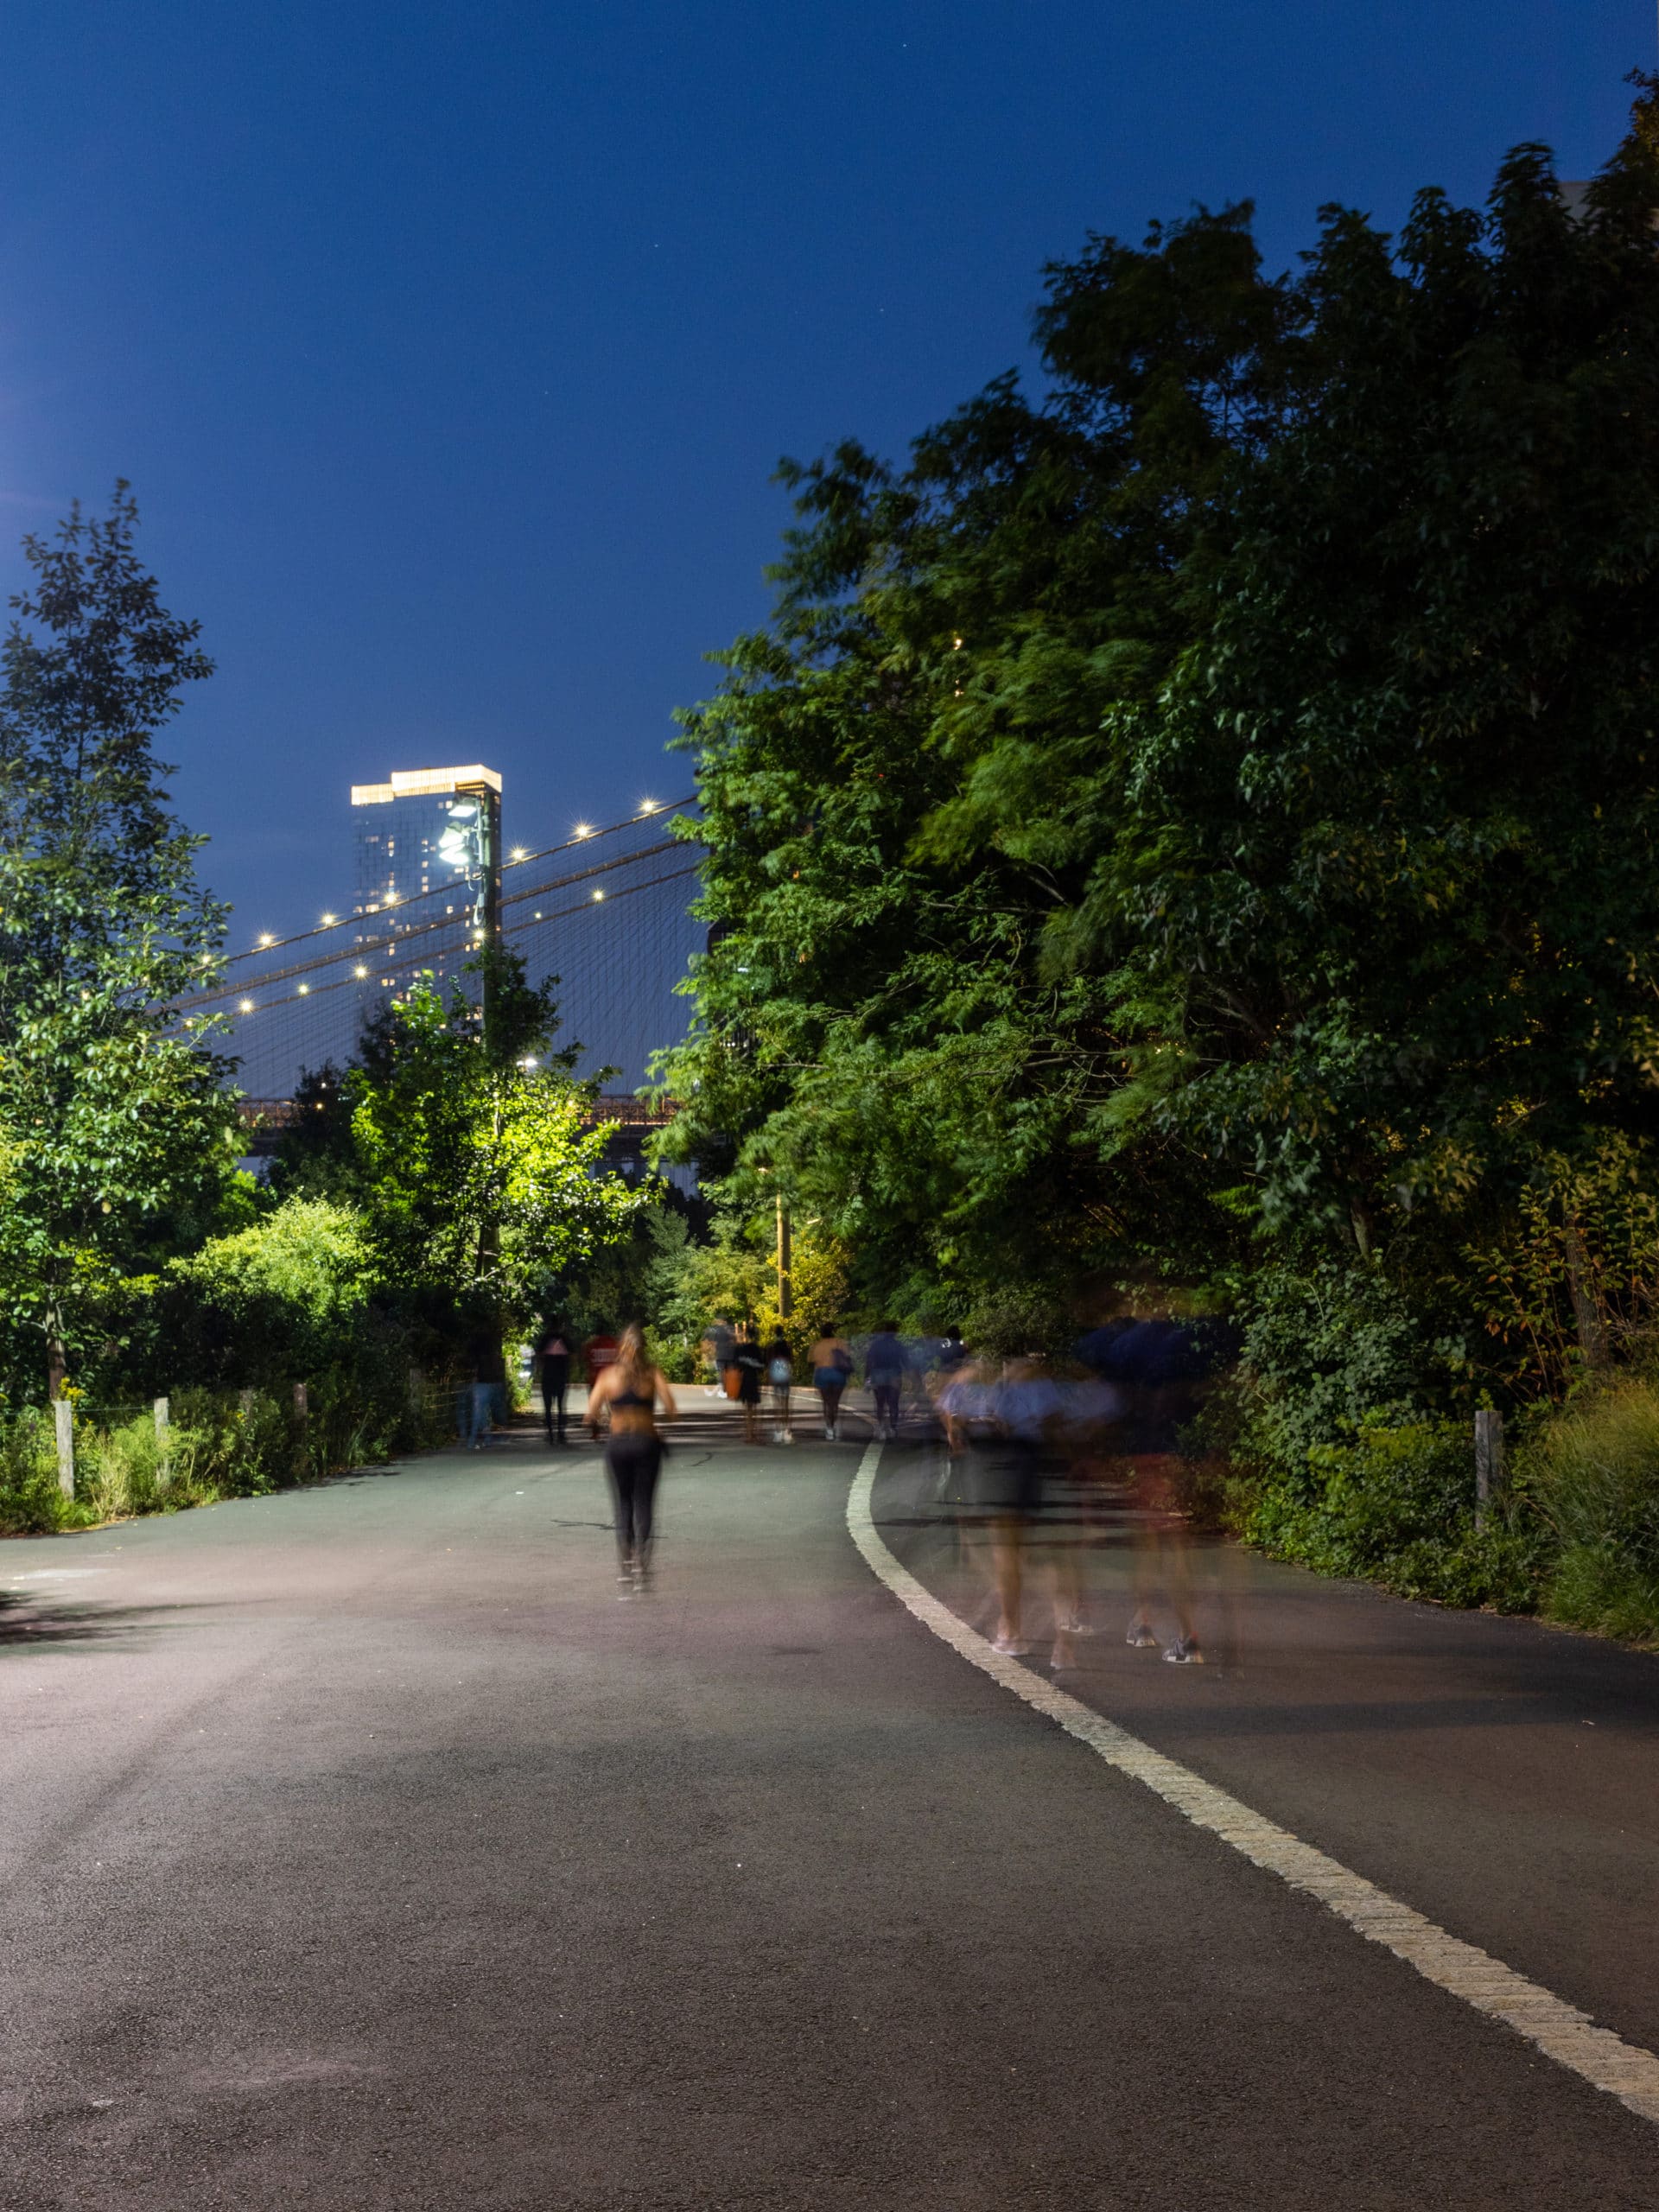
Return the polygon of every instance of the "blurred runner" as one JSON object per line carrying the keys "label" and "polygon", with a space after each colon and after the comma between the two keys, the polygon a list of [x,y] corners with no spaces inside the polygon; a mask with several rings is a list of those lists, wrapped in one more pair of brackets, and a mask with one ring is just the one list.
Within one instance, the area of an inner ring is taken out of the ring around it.
{"label": "blurred runner", "polygon": [[569,1385],[571,1352],[569,1335],[556,1318],[543,1327],[537,1343],[535,1355],[539,1366],[539,1380],[547,1440],[550,1445],[566,1443],[566,1401]]}
{"label": "blurred runner", "polygon": [[899,1434],[900,1395],[906,1363],[905,1351],[898,1337],[896,1321],[883,1321],[868,1341],[866,1352],[866,1381],[874,1395],[876,1436],[894,1440]]}
{"label": "blurred runner", "polygon": [[819,1393],[823,1408],[823,1432],[826,1440],[837,1441],[839,1411],[842,1395],[855,1365],[850,1347],[842,1337],[829,1331],[812,1345],[809,1357],[813,1382]]}
{"label": "blurred runner", "polygon": [[677,1410],[667,1380],[648,1357],[639,1326],[629,1324],[613,1357],[606,1363],[588,1393],[587,1417],[590,1431],[596,1433],[601,1412],[608,1414],[605,1462],[612,1487],[619,1560],[618,1597],[628,1598],[649,1587],[654,1499],[664,1446],[655,1424],[658,1408],[671,1420]]}
{"label": "blurred runner", "polygon": [[[1043,1511],[1046,1487],[1057,1467],[1057,1452],[1065,1408],[1061,1392],[1040,1360],[1030,1357],[1011,1363],[988,1397],[995,1440],[982,1459],[980,1501],[991,1514],[993,1570],[999,1610],[995,1649],[1018,1656],[1031,1650],[1023,1624],[1024,1554],[1030,1530]],[[1076,1665],[1071,1640],[1078,1617],[1075,1562],[1069,1550],[1061,1548],[1052,1560],[1055,1631],[1051,1663],[1057,1672]]]}
{"label": "blurred runner", "polygon": [[774,1443],[792,1444],[791,1395],[794,1373],[792,1351],[780,1327],[764,1348],[766,1380],[771,1395]]}
{"label": "blurred runner", "polygon": [[1133,1648],[1156,1649],[1160,1642],[1150,1619],[1155,1601],[1162,1596],[1174,1616],[1175,1631],[1162,1654],[1168,1663],[1185,1665],[1205,1663],[1195,1630],[1189,1554],[1189,1525],[1179,1494],[1176,1444],[1179,1428],[1192,1411],[1192,1382],[1200,1367],[1190,1332],[1169,1317],[1141,1319],[1113,1333],[1107,1370],[1129,1399],[1127,1441],[1135,1531],[1133,1611],[1126,1639]]}
{"label": "blurred runner", "polygon": [[751,1324],[745,1323],[740,1329],[734,1352],[734,1363],[738,1380],[737,1398],[742,1408],[746,1440],[752,1444],[760,1442],[758,1421],[766,1361]]}

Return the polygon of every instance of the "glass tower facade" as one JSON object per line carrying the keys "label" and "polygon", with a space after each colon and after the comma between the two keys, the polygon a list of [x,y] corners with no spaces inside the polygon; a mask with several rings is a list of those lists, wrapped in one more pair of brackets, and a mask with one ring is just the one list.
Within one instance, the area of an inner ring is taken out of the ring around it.
{"label": "glass tower facade", "polygon": [[[431,967],[441,979],[471,952],[470,937],[493,906],[493,887],[499,875],[501,777],[480,763],[463,766],[394,772],[385,783],[352,786],[354,836],[354,914],[374,918],[373,938],[419,936],[409,949],[418,967]],[[365,998],[394,981],[377,959]],[[397,954],[388,946],[381,958],[401,970]],[[454,932],[430,926],[453,918]]]}

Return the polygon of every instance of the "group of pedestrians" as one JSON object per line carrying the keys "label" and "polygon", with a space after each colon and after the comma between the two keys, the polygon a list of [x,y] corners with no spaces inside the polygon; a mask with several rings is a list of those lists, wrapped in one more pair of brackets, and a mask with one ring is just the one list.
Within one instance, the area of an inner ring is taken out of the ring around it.
{"label": "group of pedestrians", "polygon": [[[1133,1601],[1125,1641],[1135,1649],[1162,1649],[1165,1660],[1179,1666],[1204,1663],[1193,1615],[1188,1523],[1179,1493],[1177,1438],[1196,1408],[1196,1390],[1216,1353],[1192,1328],[1174,1320],[1125,1319],[1086,1338],[1077,1347],[1079,1374],[1059,1377],[1043,1359],[962,1359],[944,1380],[937,1402],[948,1452],[946,1488],[957,1503],[988,1525],[998,1650],[1016,1656],[1031,1650],[1024,1618],[1025,1582],[1033,1534],[1040,1529],[1053,1612],[1052,1669],[1064,1673],[1077,1664],[1077,1642],[1095,1630],[1083,1606],[1078,1533],[1103,1524],[1108,1513],[1127,1518],[1134,1548]],[[1153,1612],[1165,1605],[1173,1618],[1173,1635],[1161,1639],[1153,1625]]]}
{"label": "group of pedestrians", "polygon": [[[780,1328],[763,1343],[759,1331],[749,1322],[735,1325],[721,1316],[710,1325],[702,1350],[717,1378],[709,1395],[724,1395],[740,1403],[747,1442],[762,1442],[762,1407],[770,1413],[769,1441],[792,1444],[795,1432],[792,1392],[797,1380],[796,1353]],[[906,1343],[894,1321],[884,1319],[868,1338],[863,1360],[863,1379],[872,1395],[875,1435],[889,1440],[900,1434],[906,1380],[925,1394],[924,1376],[947,1376],[967,1355],[960,1331],[952,1328],[943,1338]],[[816,1339],[805,1355],[805,1372],[821,1402],[823,1434],[826,1441],[840,1440],[842,1399],[858,1372],[859,1361],[847,1337],[830,1328]]]}
{"label": "group of pedestrians", "polygon": [[[1134,1601],[1126,1641],[1184,1666],[1204,1662],[1194,1626],[1185,1516],[1175,1478],[1177,1433],[1193,1409],[1195,1387],[1216,1354],[1191,1326],[1164,1317],[1115,1320],[1078,1343],[1074,1372],[1063,1376],[1035,1356],[1006,1361],[970,1354],[958,1329],[912,1346],[886,1320],[868,1338],[861,1360],[878,1440],[899,1435],[907,1382],[925,1399],[948,1454],[944,1491],[988,1532],[997,1649],[1016,1655],[1032,1649],[1025,1628],[1026,1587],[1034,1554],[1051,1588],[1054,1627],[1051,1665],[1060,1672],[1077,1665],[1077,1641],[1093,1631],[1083,1602],[1077,1529],[1127,1510],[1134,1541]],[[548,1444],[567,1443],[569,1386],[579,1359],[587,1381],[586,1425],[591,1436],[602,1434],[616,1529],[619,1596],[635,1597],[649,1588],[657,1490],[666,1446],[658,1422],[677,1414],[672,1389],[632,1323],[619,1338],[599,1330],[577,1348],[572,1333],[556,1316],[542,1325],[532,1347]],[[773,1442],[792,1443],[796,1356],[781,1329],[763,1341],[759,1330],[717,1319],[704,1343],[722,1390],[741,1406],[747,1440],[760,1443],[765,1407]],[[847,1337],[830,1328],[810,1346],[804,1365],[820,1400],[823,1438],[840,1439],[842,1398],[861,1364]],[[505,1377],[499,1341],[480,1336],[473,1347],[474,1380],[463,1401],[464,1440],[480,1449]],[[1173,1633],[1165,1643],[1152,1624],[1159,1604],[1173,1613]],[[1071,1525],[1063,1534],[1055,1521],[1058,1505]]]}

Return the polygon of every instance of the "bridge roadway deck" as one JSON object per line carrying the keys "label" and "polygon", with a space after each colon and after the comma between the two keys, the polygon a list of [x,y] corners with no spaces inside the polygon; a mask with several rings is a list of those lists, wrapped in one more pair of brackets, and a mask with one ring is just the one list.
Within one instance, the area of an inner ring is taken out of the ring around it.
{"label": "bridge roadway deck", "polygon": [[[443,1454],[315,1489],[88,1534],[0,1545],[0,2203],[10,2212],[197,2212],[197,2208],[1649,2208],[1659,2200],[1659,2133],[1199,1831],[987,1679],[906,1613],[854,1551],[842,1517],[861,1446],[744,1449],[728,1410],[692,1395],[665,1481],[658,1590],[617,1603],[597,1455],[550,1452],[527,1430],[486,1455]],[[1656,1755],[1653,1662],[1523,1624],[1449,1616],[1247,1562],[1238,1665],[1183,1671],[1122,1648],[1122,1559],[1084,1529],[1098,1620],[1078,1694],[1633,2041],[1655,2043]],[[893,1548],[969,1618],[984,1602],[977,1534],[939,1517],[923,1454],[885,1462],[874,1503]]]}

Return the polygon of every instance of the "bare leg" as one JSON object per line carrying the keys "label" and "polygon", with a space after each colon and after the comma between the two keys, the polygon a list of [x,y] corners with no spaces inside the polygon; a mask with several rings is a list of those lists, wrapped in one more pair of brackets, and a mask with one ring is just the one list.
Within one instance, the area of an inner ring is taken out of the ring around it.
{"label": "bare leg", "polygon": [[999,1605],[997,1642],[1016,1643],[1021,1640],[1020,1627],[1022,1591],[1021,1529],[1018,1521],[1011,1516],[1001,1518],[994,1524],[992,1537],[993,1571]]}

